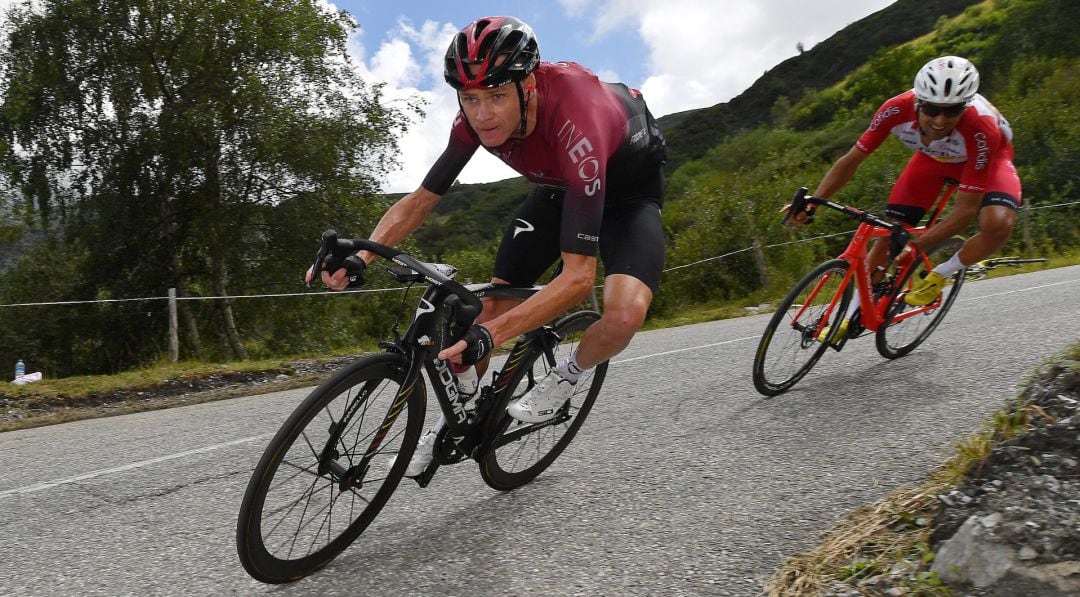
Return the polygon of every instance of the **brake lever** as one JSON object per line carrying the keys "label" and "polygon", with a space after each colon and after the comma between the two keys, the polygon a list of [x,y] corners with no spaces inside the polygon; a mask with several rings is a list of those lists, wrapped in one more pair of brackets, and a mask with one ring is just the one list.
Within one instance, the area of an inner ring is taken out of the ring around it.
{"label": "brake lever", "polygon": [[311,288],[317,278],[321,278],[321,273],[323,270],[323,264],[326,258],[330,253],[331,249],[337,242],[337,234],[335,230],[329,229],[323,232],[321,245],[316,255],[312,268],[312,278],[306,282],[306,287]]}
{"label": "brake lever", "polygon": [[[805,198],[808,191],[807,187],[800,187],[795,193],[783,218],[780,224],[786,224],[789,218],[796,214],[806,211],[807,203]],[[812,222],[812,213],[808,213],[806,223]]]}

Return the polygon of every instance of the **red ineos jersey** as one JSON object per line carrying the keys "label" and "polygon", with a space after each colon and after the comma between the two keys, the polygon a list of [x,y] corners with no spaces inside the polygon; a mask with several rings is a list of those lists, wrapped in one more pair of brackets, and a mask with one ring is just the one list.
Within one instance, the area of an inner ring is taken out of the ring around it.
{"label": "red ineos jersey", "polygon": [[[573,62],[541,63],[536,69],[537,116],[534,131],[523,139],[511,139],[502,145],[486,149],[534,183],[565,189],[561,230],[561,251],[589,255],[595,255],[603,213],[611,173],[617,171],[616,177],[632,174],[647,156],[654,136],[649,126],[651,121],[639,92],[622,85],[602,82],[589,70]],[[422,186],[437,195],[443,195],[480,145],[479,139],[468,124],[463,113],[459,112],[452,128],[448,146],[425,178]]]}
{"label": "red ineos jersey", "polygon": [[947,137],[924,144],[919,130],[915,91],[910,90],[886,101],[878,110],[866,131],[859,138],[856,145],[862,152],[873,153],[890,133],[898,137],[907,147],[920,152],[940,162],[965,164],[960,180],[960,190],[974,192],[985,191],[992,161],[996,159],[1012,159],[1012,131],[1009,123],[991,103],[978,93],[953,130]]}

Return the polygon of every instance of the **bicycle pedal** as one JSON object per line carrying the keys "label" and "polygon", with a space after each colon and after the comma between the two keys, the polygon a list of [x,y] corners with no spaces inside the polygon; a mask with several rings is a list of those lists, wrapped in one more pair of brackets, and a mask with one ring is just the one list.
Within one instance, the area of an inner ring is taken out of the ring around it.
{"label": "bicycle pedal", "polygon": [[430,482],[440,465],[437,460],[433,460],[431,464],[419,475],[415,477],[411,477],[419,486],[421,488],[426,488]]}

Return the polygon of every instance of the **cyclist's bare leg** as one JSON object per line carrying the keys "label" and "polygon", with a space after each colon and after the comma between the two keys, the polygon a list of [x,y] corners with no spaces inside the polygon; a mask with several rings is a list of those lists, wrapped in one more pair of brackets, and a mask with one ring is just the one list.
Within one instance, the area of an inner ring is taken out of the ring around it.
{"label": "cyclist's bare leg", "polygon": [[887,254],[889,242],[883,238],[877,238],[873,243],[867,254],[867,266],[870,273],[871,282],[875,284],[880,281],[884,273],[883,269],[887,260]]}
{"label": "cyclist's bare leg", "polygon": [[587,369],[611,358],[623,350],[643,323],[653,296],[651,289],[643,282],[631,276],[622,274],[613,274],[605,278],[602,319],[587,329],[576,352],[577,365],[582,369]]}
{"label": "cyclist's bare leg", "polygon": [[996,205],[990,205],[982,208],[978,213],[979,232],[967,240],[959,252],[960,262],[965,265],[969,265],[990,257],[997,252],[1009,239],[1017,217],[1017,212],[1007,207]]}

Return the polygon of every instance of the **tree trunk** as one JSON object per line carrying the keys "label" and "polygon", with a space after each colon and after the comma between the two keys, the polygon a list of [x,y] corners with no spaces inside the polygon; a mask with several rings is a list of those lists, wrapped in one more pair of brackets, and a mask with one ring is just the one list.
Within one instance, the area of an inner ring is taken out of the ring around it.
{"label": "tree trunk", "polygon": [[[186,331],[186,343],[197,360],[202,360],[204,356],[200,335],[196,319],[187,301],[179,301],[178,304],[179,313]],[[182,286],[178,286],[177,290],[179,298],[188,295]]]}
{"label": "tree trunk", "polygon": [[220,315],[224,334],[228,347],[239,360],[246,360],[248,356],[236,327],[229,300],[224,298],[227,294],[225,278],[226,278],[223,258],[218,255],[211,255],[211,261],[213,281],[213,287],[215,295],[222,298],[215,299]]}

